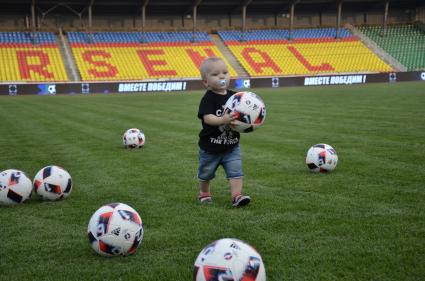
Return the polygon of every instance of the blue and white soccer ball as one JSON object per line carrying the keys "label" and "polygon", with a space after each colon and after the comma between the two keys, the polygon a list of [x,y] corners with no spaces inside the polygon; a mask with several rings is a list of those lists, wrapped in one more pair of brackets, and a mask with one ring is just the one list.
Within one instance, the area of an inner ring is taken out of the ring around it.
{"label": "blue and white soccer ball", "polygon": [[27,177],[25,173],[19,170],[13,169],[8,169],[0,173],[0,205],[14,205],[22,203],[30,198],[32,191],[32,185],[31,180]]}
{"label": "blue and white soccer ball", "polygon": [[264,264],[260,255],[255,249],[246,243],[240,240],[232,238],[225,238],[213,242],[207,246],[201,251],[196,260],[194,266],[194,281],[209,281],[236,280],[266,281],[266,274]]}
{"label": "blue and white soccer ball", "polygon": [[226,102],[224,111],[227,113],[230,112],[235,112],[237,116],[236,125],[231,125],[231,128],[236,131],[244,133],[251,132],[255,129],[261,126],[264,122],[266,115],[266,110],[265,105],[263,101],[259,96],[254,93],[250,92],[238,92],[231,96]]}
{"label": "blue and white soccer ball", "polygon": [[145,144],[146,139],[144,134],[141,129],[135,128],[131,128],[126,131],[123,136],[123,143],[125,148],[131,148],[129,149],[138,148],[142,148]]}
{"label": "blue and white soccer ball", "polygon": [[338,162],[338,156],[336,150],[331,146],[327,144],[318,144],[311,146],[307,153],[306,159],[306,163],[311,172],[317,172],[322,172],[321,173],[333,171],[336,167]]}
{"label": "blue and white soccer ball", "polygon": [[38,171],[33,181],[34,188],[39,197],[44,200],[49,200],[53,201],[62,199],[67,198],[70,194],[72,190],[73,184],[72,179],[70,175],[64,168],[57,166],[47,166]]}
{"label": "blue and white soccer ball", "polygon": [[92,216],[88,225],[88,237],[91,247],[100,255],[109,257],[122,255],[123,256],[129,255],[135,253],[141,243],[144,234],[142,220],[136,210],[129,206],[122,203],[113,203],[102,206]]}

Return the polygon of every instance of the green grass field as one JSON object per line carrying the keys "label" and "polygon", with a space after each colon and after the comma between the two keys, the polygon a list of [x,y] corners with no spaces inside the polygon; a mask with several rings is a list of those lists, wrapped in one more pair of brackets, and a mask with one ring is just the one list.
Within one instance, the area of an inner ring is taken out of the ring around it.
{"label": "green grass field", "polygon": [[[202,92],[144,94],[69,96],[0,96],[0,170],[12,168],[23,170],[32,179],[39,169],[48,165],[59,165],[68,170],[74,181],[74,189],[68,199],[56,202],[42,202],[34,195],[24,204],[13,207],[0,207],[0,280],[170,280],[177,281],[192,280],[192,266],[200,250],[209,243],[220,238],[233,237],[245,240],[259,251],[265,263],[268,280],[425,280],[425,83],[397,83],[339,87],[255,89],[267,104],[267,116],[264,126],[251,134],[243,134],[241,140],[245,177],[244,191],[253,198],[252,205],[234,210],[230,204],[230,193],[222,168],[211,185],[215,203],[211,206],[197,205],[197,144],[200,122],[196,116]],[[86,233],[89,219],[100,206],[113,202],[123,202],[135,208],[144,220],[145,235],[137,254],[128,257],[106,258],[97,255],[89,245]],[[330,144],[337,150],[340,161],[335,171],[328,174],[311,174],[305,164],[305,156],[309,146],[321,142]],[[132,127],[142,128],[148,141],[143,149],[135,151],[124,150],[120,139],[125,130]]]}

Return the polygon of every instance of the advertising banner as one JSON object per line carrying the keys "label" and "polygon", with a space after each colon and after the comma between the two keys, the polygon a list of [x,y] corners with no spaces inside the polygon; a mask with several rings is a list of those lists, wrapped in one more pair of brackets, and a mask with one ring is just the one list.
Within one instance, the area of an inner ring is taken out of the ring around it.
{"label": "advertising banner", "polygon": [[[132,81],[110,82],[67,82],[25,83],[20,83],[0,84],[0,95],[7,95],[11,96],[22,95],[38,95],[75,94],[102,94],[121,93],[125,94],[138,93],[167,92],[175,91],[180,92],[195,90],[205,90],[204,86],[200,80],[171,80],[167,81]],[[367,74],[326,75],[315,76],[283,77],[253,78],[247,78],[235,79],[231,81],[230,88],[242,91],[257,88],[271,88],[301,86],[317,86],[348,85],[372,83],[394,83],[406,81],[425,81],[425,72],[414,72],[381,73]]]}

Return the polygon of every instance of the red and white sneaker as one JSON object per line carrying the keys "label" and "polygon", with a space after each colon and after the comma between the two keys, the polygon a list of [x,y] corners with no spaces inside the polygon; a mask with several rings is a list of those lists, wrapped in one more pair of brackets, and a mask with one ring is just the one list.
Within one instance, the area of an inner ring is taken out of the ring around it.
{"label": "red and white sneaker", "polygon": [[251,200],[250,196],[248,196],[240,194],[240,195],[235,196],[232,201],[232,206],[235,207],[241,207],[249,204]]}
{"label": "red and white sneaker", "polygon": [[209,205],[207,204],[212,204],[212,197],[209,193],[209,195],[200,195],[198,196],[198,200],[200,204],[204,204]]}

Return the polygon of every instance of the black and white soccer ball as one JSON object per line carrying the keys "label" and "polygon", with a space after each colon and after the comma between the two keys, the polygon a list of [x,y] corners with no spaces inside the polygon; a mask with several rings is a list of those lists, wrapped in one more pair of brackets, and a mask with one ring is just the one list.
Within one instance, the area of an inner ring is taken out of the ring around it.
{"label": "black and white soccer ball", "polygon": [[125,256],[135,253],[141,243],[144,234],[142,220],[137,211],[128,205],[121,203],[113,203],[102,206],[92,216],[88,225],[88,238],[91,246],[95,252],[103,256]]}
{"label": "black and white soccer ball", "polygon": [[0,205],[14,205],[22,203],[30,198],[32,191],[32,185],[31,181],[24,172],[14,169],[8,169],[0,173]]}
{"label": "black and white soccer ball", "polygon": [[193,271],[194,281],[215,281],[230,280],[239,281],[243,280],[256,281],[266,281],[266,274],[263,261],[259,253],[252,247],[245,242],[232,238],[225,238],[213,242],[203,249],[198,256],[195,262]]}
{"label": "black and white soccer ball", "polygon": [[125,148],[131,148],[129,149],[138,148],[142,148],[145,144],[146,139],[144,134],[141,129],[135,128],[131,128],[126,131],[123,136],[123,143]]}
{"label": "black and white soccer ball", "polygon": [[266,110],[265,105],[263,101],[259,96],[254,93],[250,92],[238,92],[231,96],[226,102],[224,112],[226,113],[231,112],[235,112],[237,117],[236,125],[231,125],[231,128],[236,131],[244,133],[251,132],[255,129],[261,126],[264,122],[266,115]]}
{"label": "black and white soccer ball", "polygon": [[64,168],[57,166],[47,166],[38,171],[38,172],[34,178],[33,183],[35,191],[41,199],[54,201],[66,198],[70,195],[73,185],[72,179],[70,175]]}
{"label": "black and white soccer ball", "polygon": [[338,156],[336,150],[331,146],[327,144],[316,144],[309,148],[306,158],[306,163],[311,172],[317,172],[322,172],[321,173],[333,171],[336,167],[338,162]]}

